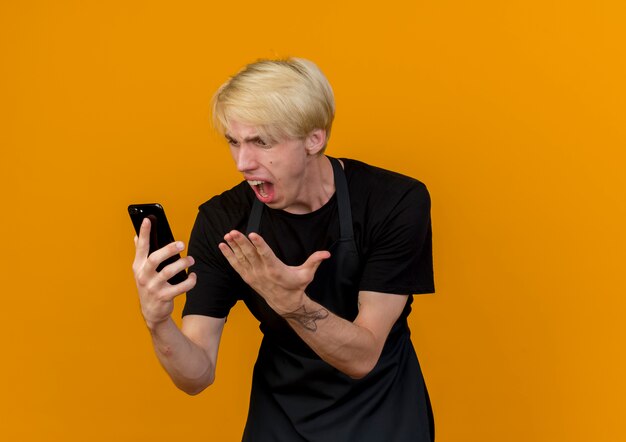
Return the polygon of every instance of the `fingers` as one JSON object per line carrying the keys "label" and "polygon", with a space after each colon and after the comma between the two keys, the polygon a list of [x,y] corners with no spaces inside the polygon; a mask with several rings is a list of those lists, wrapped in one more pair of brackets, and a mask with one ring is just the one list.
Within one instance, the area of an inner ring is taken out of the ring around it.
{"label": "fingers", "polygon": [[185,247],[183,242],[179,241],[175,241],[165,246],[149,255],[146,261],[145,265],[147,270],[156,270],[159,264],[165,260],[181,252]]}
{"label": "fingers", "polygon": [[258,263],[260,258],[259,253],[255,245],[243,234],[237,231],[232,231],[225,235],[224,239],[232,251],[237,261],[242,265],[250,264],[254,266]]}
{"label": "fingers", "polygon": [[305,262],[301,267],[308,267],[315,272],[321,263],[323,261],[327,259],[331,256],[330,252],[326,251],[319,251],[312,254]]}
{"label": "fingers", "polygon": [[179,259],[172,263],[164,267],[159,273],[163,280],[167,281],[174,276],[180,272],[193,265],[195,261],[192,256],[186,256],[186,257]]}
{"label": "fingers", "polygon": [[238,271],[239,269],[239,262],[233,251],[228,244],[224,243],[219,243],[218,247],[231,266],[236,270]]}
{"label": "fingers", "polygon": [[250,233],[249,238],[250,242],[254,245],[258,253],[262,258],[267,259],[275,258],[275,255],[269,246],[264,240],[261,236],[255,233]]}
{"label": "fingers", "polygon": [[219,244],[218,247],[231,266],[247,281],[251,274],[272,269],[276,270],[283,264],[276,257],[269,246],[265,242],[259,234],[250,234],[248,238],[240,232],[233,230],[224,236],[225,242]]}
{"label": "fingers", "polygon": [[189,291],[196,285],[197,279],[197,275],[193,272],[188,275],[187,279],[175,285],[171,285],[163,291],[162,296],[162,300],[172,300],[176,297],[184,293]]}
{"label": "fingers", "polygon": [[240,238],[238,243],[237,238],[243,235],[237,231],[231,231],[224,236],[224,239],[238,262],[243,263],[245,260],[245,256],[240,244],[242,242]]}
{"label": "fingers", "polygon": [[147,290],[148,297],[153,297],[161,301],[170,301],[177,296],[190,290],[196,285],[197,277],[195,273],[190,273],[184,281],[173,285],[168,282],[171,278],[188,267],[194,264],[194,260],[191,256],[187,256],[176,261],[166,266],[159,272],[155,272],[150,275],[149,273],[141,272],[137,280],[138,287]]}
{"label": "fingers", "polygon": [[149,253],[149,243],[151,223],[147,218],[144,218],[141,225],[139,235],[135,240],[136,252],[135,260],[145,259]]}

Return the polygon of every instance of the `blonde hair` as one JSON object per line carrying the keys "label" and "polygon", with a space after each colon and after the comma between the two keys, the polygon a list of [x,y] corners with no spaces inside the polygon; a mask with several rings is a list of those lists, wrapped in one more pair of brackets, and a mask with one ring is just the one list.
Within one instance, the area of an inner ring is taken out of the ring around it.
{"label": "blonde hair", "polygon": [[261,60],[246,66],[222,85],[212,98],[212,117],[215,128],[223,135],[228,131],[229,121],[233,120],[258,127],[260,133],[274,142],[286,138],[293,139],[303,138],[316,129],[325,129],[327,141],[329,137],[335,112],[334,96],[331,86],[325,76],[313,62],[298,58],[290,58],[283,60]]}

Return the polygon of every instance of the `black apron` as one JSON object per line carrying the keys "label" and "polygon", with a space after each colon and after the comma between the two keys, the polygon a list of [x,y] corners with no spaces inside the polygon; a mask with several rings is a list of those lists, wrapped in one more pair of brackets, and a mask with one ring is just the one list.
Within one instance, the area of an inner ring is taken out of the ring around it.
{"label": "black apron", "polygon": [[[410,334],[406,320],[398,321],[392,329],[379,361],[370,374],[359,380],[352,379],[322,360],[305,344],[284,319],[271,309],[261,296],[251,290],[243,299],[254,316],[259,319],[264,336],[254,370],[249,413],[242,441],[249,442],[287,442],[304,441],[343,442],[352,441],[365,442],[410,441],[429,442],[435,439],[430,404],[417,358],[410,340]],[[344,172],[338,160],[329,157],[333,168],[339,217],[340,237],[329,249],[331,257],[321,263],[312,282],[306,289],[307,295],[333,313],[351,322],[358,314],[358,284],[361,266],[358,251],[354,239],[348,187]],[[255,197],[246,233],[258,232],[264,205]]]}

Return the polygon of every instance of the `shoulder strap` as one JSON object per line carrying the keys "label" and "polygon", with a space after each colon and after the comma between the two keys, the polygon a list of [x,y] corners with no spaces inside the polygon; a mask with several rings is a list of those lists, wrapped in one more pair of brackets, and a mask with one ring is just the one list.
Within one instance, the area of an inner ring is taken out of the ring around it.
{"label": "shoulder strap", "polygon": [[336,158],[328,157],[331,162],[333,169],[335,186],[337,198],[340,227],[340,234],[341,238],[353,238],[353,230],[349,192],[347,182],[344,171],[340,163]]}
{"label": "shoulder strap", "polygon": [[255,233],[259,233],[260,222],[264,204],[260,201],[255,196],[250,215],[248,220],[248,224],[246,230],[246,236],[253,232]]}

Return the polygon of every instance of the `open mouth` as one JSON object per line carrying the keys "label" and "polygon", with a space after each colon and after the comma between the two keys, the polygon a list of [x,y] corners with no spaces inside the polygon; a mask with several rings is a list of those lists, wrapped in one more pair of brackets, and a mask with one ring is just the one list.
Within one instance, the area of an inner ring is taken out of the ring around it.
{"label": "open mouth", "polygon": [[268,203],[272,200],[274,192],[274,187],[272,183],[266,181],[256,180],[248,180],[247,182],[249,183],[255,192],[256,195],[259,200],[264,203]]}
{"label": "open mouth", "polygon": [[263,181],[253,180],[249,180],[248,183],[252,185],[255,190],[263,197],[265,198],[268,196],[265,192],[265,184],[267,184]]}

